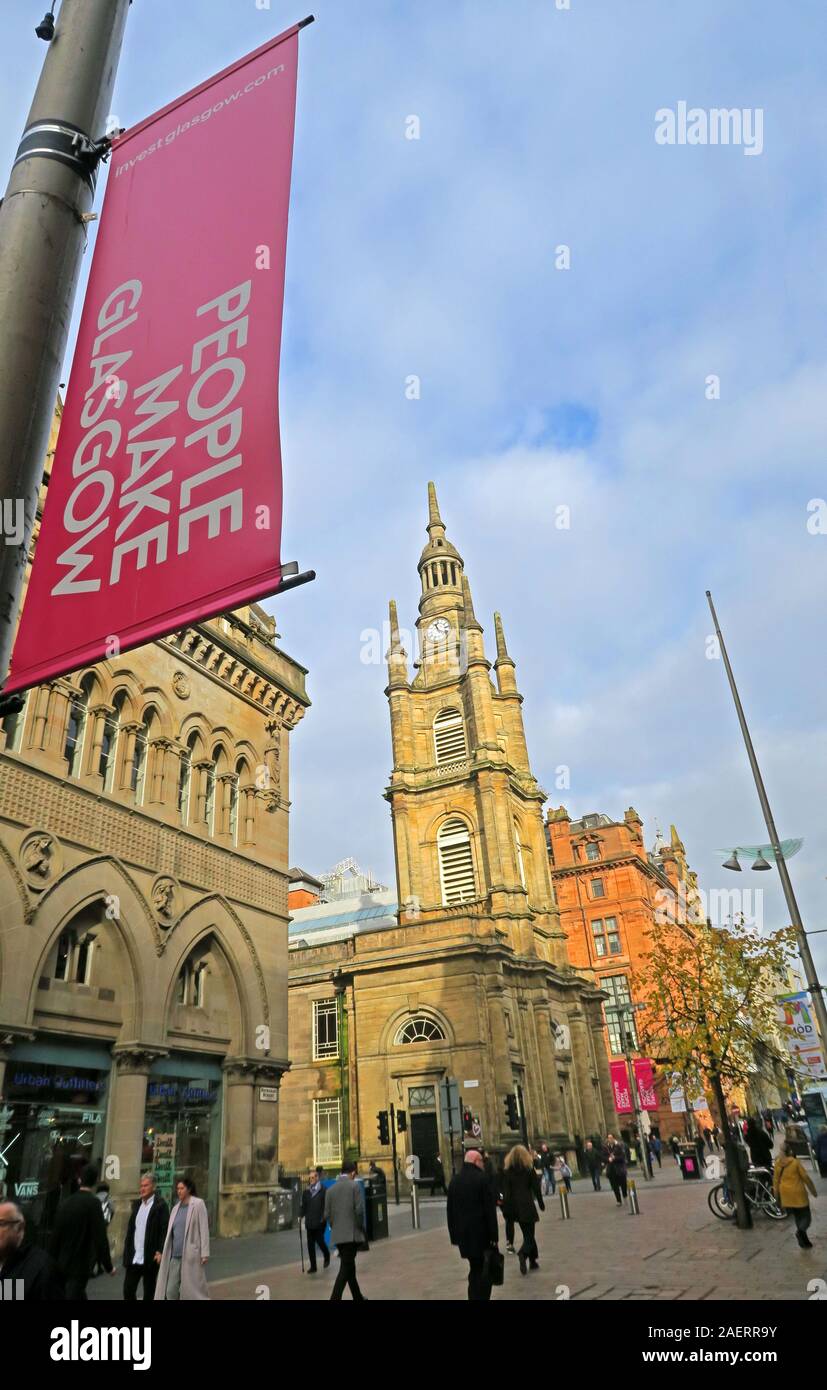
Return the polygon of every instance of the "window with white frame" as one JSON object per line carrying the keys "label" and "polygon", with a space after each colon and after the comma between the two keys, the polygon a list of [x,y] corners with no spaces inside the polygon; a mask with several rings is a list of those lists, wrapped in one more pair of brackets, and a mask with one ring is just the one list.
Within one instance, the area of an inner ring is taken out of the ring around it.
{"label": "window with white frame", "polygon": [[341,1103],[340,1098],[313,1100],[313,1154],[315,1163],[326,1165],[340,1162],[342,1157],[341,1126]]}
{"label": "window with white frame", "polygon": [[438,852],[443,904],[449,906],[476,899],[476,889],[472,851],[468,827],[462,820],[455,818],[444,823],[438,834]]}
{"label": "window with white frame", "polygon": [[621,954],[621,942],[616,918],[612,916],[603,919],[595,919],[590,923],[596,957],[601,958],[614,954]]}
{"label": "window with white frame", "polygon": [[438,1024],[429,1018],[420,1016],[407,1020],[399,1029],[395,1038],[395,1045],[415,1043],[415,1042],[444,1040],[445,1036],[444,1032]]}
{"label": "window with white frame", "polygon": [[335,998],[313,1002],[313,1054],[314,1060],[337,1058],[339,1054],[337,1004]]}
{"label": "window with white frame", "polygon": [[624,1031],[630,1035],[631,1045],[634,1050],[638,1046],[633,1012],[629,1009],[622,1015],[610,1011],[612,1006],[631,1004],[631,994],[627,974],[610,975],[600,978],[600,985],[610,996],[607,1006],[606,1021],[611,1055],[619,1055],[624,1052],[623,1037]]}
{"label": "window with white frame", "polygon": [[463,718],[459,709],[453,708],[440,710],[433,722],[436,764],[445,764],[465,758],[467,750]]}

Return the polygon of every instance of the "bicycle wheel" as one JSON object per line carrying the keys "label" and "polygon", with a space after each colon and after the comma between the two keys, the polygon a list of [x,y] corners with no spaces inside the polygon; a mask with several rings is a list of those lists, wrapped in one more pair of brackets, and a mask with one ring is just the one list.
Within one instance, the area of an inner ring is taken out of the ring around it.
{"label": "bicycle wheel", "polygon": [[719,1183],[708,1192],[708,1204],[712,1213],[721,1219],[728,1220],[733,1219],[735,1215],[735,1205],[727,1200],[723,1183]]}
{"label": "bicycle wheel", "polygon": [[772,1220],[783,1220],[787,1218],[788,1212],[780,1206],[771,1190],[763,1184],[759,1184],[755,1194],[755,1204]]}

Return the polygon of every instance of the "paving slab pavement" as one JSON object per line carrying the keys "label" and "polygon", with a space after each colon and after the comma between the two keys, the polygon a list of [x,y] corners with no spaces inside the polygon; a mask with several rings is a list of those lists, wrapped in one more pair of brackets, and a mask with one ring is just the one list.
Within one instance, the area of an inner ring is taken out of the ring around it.
{"label": "paving slab pavement", "polygon": [[[505,1285],[493,1291],[492,1301],[529,1299],[549,1301],[580,1300],[808,1300],[816,1292],[827,1293],[827,1181],[816,1179],[821,1199],[814,1202],[813,1251],[801,1251],[795,1242],[793,1221],[775,1222],[757,1214],[753,1230],[744,1232],[712,1215],[707,1204],[708,1183],[687,1183],[663,1173],[664,1180],[639,1185],[641,1215],[632,1215],[626,1206],[618,1210],[611,1192],[592,1193],[578,1183],[570,1200],[571,1220],[562,1220],[557,1199],[549,1198],[537,1229],[541,1269],[521,1277],[516,1257],[507,1255]],[[443,1202],[433,1204],[427,1219],[431,1228],[414,1232],[405,1228],[406,1213],[394,1215],[391,1238],[374,1243],[369,1252],[358,1257],[357,1274],[366,1298],[384,1301],[452,1301],[466,1298],[467,1266],[448,1241]],[[210,1279],[211,1297],[218,1300],[320,1301],[329,1298],[337,1263],[334,1255],[329,1271],[302,1275],[298,1260]]]}

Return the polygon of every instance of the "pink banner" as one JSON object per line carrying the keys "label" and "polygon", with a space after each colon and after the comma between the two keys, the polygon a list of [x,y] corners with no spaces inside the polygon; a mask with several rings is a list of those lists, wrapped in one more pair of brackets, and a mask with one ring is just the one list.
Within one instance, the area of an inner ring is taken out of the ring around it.
{"label": "pink banner", "polygon": [[610,1065],[610,1070],[615,1109],[618,1114],[630,1113],[634,1110],[630,1091],[627,1066],[625,1061],[612,1061]]}
{"label": "pink banner", "polygon": [[640,1108],[647,1110],[658,1110],[658,1103],[654,1089],[653,1066],[651,1060],[640,1058],[633,1060],[633,1067]]}
{"label": "pink banner", "polygon": [[282,495],[278,400],[278,377],[298,58],[298,25],[127,132],[115,146],[48,496],[6,693],[49,679],[274,592],[279,586]]}
{"label": "pink banner", "polygon": [[[654,1089],[652,1062],[648,1059],[636,1058],[632,1063],[640,1108],[648,1110],[657,1110],[658,1104]],[[618,1114],[631,1113],[635,1110],[630,1089],[627,1062],[623,1061],[611,1061],[610,1071],[615,1107]]]}

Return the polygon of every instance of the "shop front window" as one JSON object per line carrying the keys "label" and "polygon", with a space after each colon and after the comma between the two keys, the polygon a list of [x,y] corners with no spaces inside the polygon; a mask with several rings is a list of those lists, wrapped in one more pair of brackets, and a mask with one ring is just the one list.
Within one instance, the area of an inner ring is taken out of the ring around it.
{"label": "shop front window", "polygon": [[13,1060],[7,1065],[5,1099],[0,1105],[0,1152],[4,1157],[0,1170],[0,1185],[9,1201],[17,1202],[26,1217],[27,1235],[36,1243],[46,1243],[60,1202],[77,1190],[82,1169],[91,1162],[100,1168],[103,1159],[108,1075],[103,1071]]}
{"label": "shop front window", "polygon": [[215,1221],[220,1140],[220,1083],[212,1079],[195,1076],[189,1078],[153,1073],[148,1081],[141,1172],[153,1171],[157,1189],[169,1205],[176,1200],[174,1186],[177,1176],[186,1175],[194,1180],[198,1196],[207,1201],[211,1223]]}

